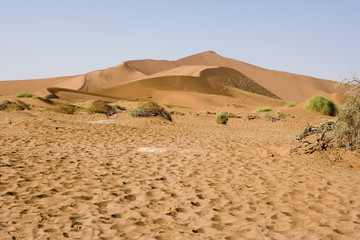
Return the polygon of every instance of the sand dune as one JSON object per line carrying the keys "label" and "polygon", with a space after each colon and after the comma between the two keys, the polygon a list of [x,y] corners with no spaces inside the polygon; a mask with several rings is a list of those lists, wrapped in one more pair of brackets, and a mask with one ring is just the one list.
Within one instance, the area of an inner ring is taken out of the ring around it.
{"label": "sand dune", "polygon": [[125,62],[115,67],[91,72],[80,76],[70,77],[63,77],[48,79],[43,79],[19,82],[15,81],[0,82],[0,94],[9,95],[23,91],[36,92],[40,92],[49,87],[56,87],[67,88],[89,92],[94,92],[147,78],[182,76],[195,77],[207,67],[225,67],[233,69],[239,72],[243,75],[253,80],[277,96],[287,101],[303,102],[310,97],[316,94],[320,94],[332,97],[337,101],[341,101],[344,89],[334,89],[332,81],[284,72],[271,70],[266,69],[232,59],[223,57],[210,51],[197,54],[174,61],[158,60],[137,60]]}
{"label": "sand dune", "polygon": [[[183,92],[193,92],[207,94],[231,96],[230,92],[228,91],[227,87],[234,87],[245,91],[276,98],[277,96],[273,94],[255,82],[245,76],[239,72],[229,68],[219,67],[214,67],[208,68],[200,66],[188,68],[181,67],[151,75],[147,78],[131,82],[131,83],[121,85],[98,91],[96,92],[103,95],[116,96],[126,98],[142,97],[151,96],[152,90]],[[174,74],[179,74],[178,76]]]}

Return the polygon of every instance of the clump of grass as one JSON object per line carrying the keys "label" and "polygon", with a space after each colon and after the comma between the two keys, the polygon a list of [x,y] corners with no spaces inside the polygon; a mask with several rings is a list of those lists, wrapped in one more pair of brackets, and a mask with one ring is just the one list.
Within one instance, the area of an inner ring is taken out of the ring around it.
{"label": "clump of grass", "polygon": [[288,102],[285,104],[285,108],[289,108],[294,107],[297,105],[295,102]]}
{"label": "clump of grass", "polygon": [[331,116],[335,116],[337,113],[337,108],[335,104],[330,100],[320,95],[316,95],[307,100],[307,101],[304,106],[304,109],[309,112],[316,113],[320,113],[324,115]]}
{"label": "clump of grass", "polygon": [[109,116],[120,112],[127,109],[124,108],[119,106],[119,105],[107,102],[101,100],[97,100],[91,103],[91,104],[87,109],[87,111],[91,114],[98,113],[105,114]]}
{"label": "clump of grass", "polygon": [[6,100],[0,104],[0,111],[5,111],[3,110],[12,111],[17,111],[30,110],[30,106],[24,102],[19,100],[14,101],[16,102],[12,102],[10,101]]}
{"label": "clump of grass", "polygon": [[130,112],[131,116],[134,117],[140,117],[159,116],[163,117],[166,119],[170,121],[172,121],[172,119],[169,113],[163,108],[157,104],[153,102],[148,102],[146,103],[140,104],[137,108]]}
{"label": "clump of grass", "polygon": [[77,107],[72,105],[62,104],[59,105],[54,108],[53,107],[53,111],[58,113],[67,114],[73,115],[76,111]]}
{"label": "clump of grass", "polygon": [[289,116],[291,115],[287,115],[279,111],[276,112],[272,115],[267,113],[265,116],[266,119],[272,122],[275,122],[279,120],[284,119],[288,116]]}
{"label": "clump of grass", "polygon": [[221,124],[226,125],[228,121],[228,113],[224,112],[222,112],[217,116],[216,121],[217,124]]}
{"label": "clump of grass", "polygon": [[24,92],[22,92],[17,94],[16,93],[15,97],[22,98],[32,98],[37,96],[35,94]]}
{"label": "clump of grass", "polygon": [[255,112],[265,112],[272,111],[272,108],[270,107],[262,107],[257,109],[256,108]]}

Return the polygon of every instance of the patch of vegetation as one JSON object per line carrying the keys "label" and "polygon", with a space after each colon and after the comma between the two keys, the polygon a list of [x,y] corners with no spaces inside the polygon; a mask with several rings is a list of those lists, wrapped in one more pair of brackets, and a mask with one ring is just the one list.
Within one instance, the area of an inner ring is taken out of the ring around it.
{"label": "patch of vegetation", "polygon": [[272,111],[272,108],[270,107],[262,107],[257,109],[256,108],[255,112],[265,112]]}
{"label": "patch of vegetation", "polygon": [[134,117],[140,117],[159,116],[163,117],[166,119],[170,121],[172,121],[171,115],[163,108],[157,104],[153,102],[149,102],[141,104],[140,104],[137,108],[130,112],[131,116]]}
{"label": "patch of vegetation", "polygon": [[68,114],[72,115],[76,112],[77,108],[76,106],[64,104],[61,104],[52,109],[55,112],[64,114]]}
{"label": "patch of vegetation", "polygon": [[105,114],[109,116],[123,111],[126,110],[126,109],[116,104],[111,104],[108,102],[106,102],[101,100],[97,100],[93,102],[92,102],[90,106],[87,109],[87,111],[91,114],[98,113]]}
{"label": "patch of vegetation", "polygon": [[221,124],[226,125],[228,121],[228,113],[224,112],[221,113],[217,116],[216,121],[217,124]]}
{"label": "patch of vegetation", "polygon": [[5,111],[3,110],[12,111],[17,111],[30,110],[30,106],[24,102],[19,100],[14,101],[16,102],[12,102],[10,101],[6,100],[0,104],[0,111]]}
{"label": "patch of vegetation", "polygon": [[272,115],[271,114],[267,114],[266,113],[265,118],[268,120],[272,122],[274,122],[278,121],[282,119],[284,119],[289,116],[291,115],[287,115],[279,111],[278,111],[276,112]]}
{"label": "patch of vegetation", "polygon": [[335,104],[330,100],[320,95],[316,95],[307,100],[307,101],[305,104],[304,109],[309,112],[316,113],[320,113],[324,115],[331,116],[335,116],[337,113],[337,109]]}
{"label": "patch of vegetation", "polygon": [[294,102],[287,102],[284,107],[287,108],[295,107],[297,104]]}
{"label": "patch of vegetation", "polygon": [[355,87],[346,93],[346,100],[343,108],[339,112],[334,131],[333,136],[335,142],[337,146],[342,146],[347,148],[353,150],[360,147],[360,91],[360,80],[354,76],[350,79],[344,79],[343,82],[349,84],[355,85]]}
{"label": "patch of vegetation", "polygon": [[23,92],[16,94],[15,97],[22,98],[33,98],[37,96],[37,95],[25,92]]}

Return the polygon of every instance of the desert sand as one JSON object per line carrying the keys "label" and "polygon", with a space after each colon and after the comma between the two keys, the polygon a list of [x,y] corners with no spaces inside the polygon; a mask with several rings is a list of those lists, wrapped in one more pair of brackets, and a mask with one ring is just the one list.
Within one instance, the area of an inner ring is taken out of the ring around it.
{"label": "desert sand", "polygon": [[[292,153],[291,149],[298,144],[296,138],[308,124],[316,124],[337,118],[304,112],[302,103],[309,95],[322,93],[340,102],[344,90],[334,89],[331,81],[263,69],[236,60],[224,58],[212,52],[206,52],[175,61],[143,60],[125,62],[114,68],[96,71],[79,76],[42,80],[0,82],[0,103],[4,100],[16,101],[14,94],[23,91],[31,91],[40,95],[55,94],[58,98],[51,99],[56,105],[50,105],[38,99],[20,99],[31,105],[31,110],[19,111],[0,111],[0,239],[7,239],[360,239],[360,153],[341,150],[311,154]],[[61,103],[72,104],[83,107],[98,99],[114,102],[128,109],[115,115],[89,114],[81,109],[73,115],[62,114],[48,110]],[[173,122],[160,117],[134,118],[128,113],[140,103],[152,100],[162,105],[166,110],[180,112],[186,115],[173,115]],[[215,124],[216,114],[224,111],[236,114],[240,118],[230,118],[227,125]],[[277,121],[270,121],[266,114],[274,114],[278,110],[288,117]],[[273,108],[269,113],[254,113],[254,109],[266,106]],[[284,104],[289,100],[299,102],[295,107],[285,109]],[[257,115],[258,119],[248,120],[248,115]],[[285,87],[295,84],[296,91]]]}

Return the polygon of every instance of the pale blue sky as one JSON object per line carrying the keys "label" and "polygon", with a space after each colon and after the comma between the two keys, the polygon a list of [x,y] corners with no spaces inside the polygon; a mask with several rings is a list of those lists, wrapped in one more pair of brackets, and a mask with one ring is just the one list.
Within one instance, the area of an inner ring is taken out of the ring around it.
{"label": "pale blue sky", "polygon": [[360,1],[354,0],[272,0],[237,0],[103,0],[0,0],[0,80],[8,80],[38,78],[82,74],[90,71],[114,66],[128,60],[152,58],[173,60],[204,51],[212,50],[221,55],[250,63],[262,67],[334,80],[338,80],[338,74],[349,74],[351,70],[360,71]]}

